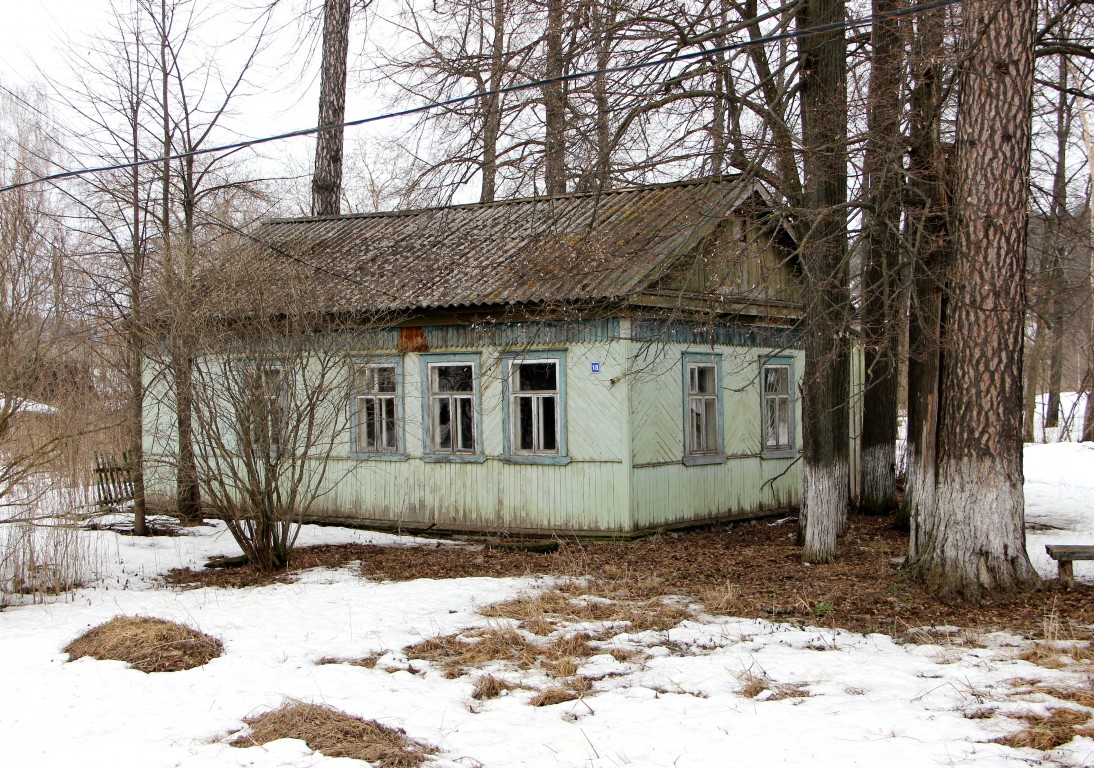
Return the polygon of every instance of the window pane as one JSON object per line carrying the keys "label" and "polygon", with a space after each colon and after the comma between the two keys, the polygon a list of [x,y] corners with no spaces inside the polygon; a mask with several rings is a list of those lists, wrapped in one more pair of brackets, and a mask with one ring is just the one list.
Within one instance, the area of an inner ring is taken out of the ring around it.
{"label": "window pane", "polygon": [[394,366],[374,367],[375,377],[375,392],[393,393],[396,392],[396,378]]}
{"label": "window pane", "polygon": [[514,385],[517,391],[557,391],[556,374],[556,364],[552,362],[543,362],[541,363],[522,363],[514,365],[515,370]]}
{"label": "window pane", "polygon": [[450,402],[448,398],[434,398],[432,402],[433,408],[433,422],[432,427],[434,447],[441,449],[452,450],[452,439],[451,432],[452,424],[450,408]]}
{"label": "window pane", "polygon": [[689,450],[694,453],[700,451],[703,443],[703,437],[704,429],[702,408],[700,400],[694,398],[690,400],[689,416],[690,414],[690,441]]}
{"label": "window pane", "polygon": [[779,398],[778,403],[778,442],[781,447],[790,447],[790,427],[789,398]]}
{"label": "window pane", "polygon": [[458,404],[459,418],[459,442],[458,449],[465,451],[474,451],[474,415],[473,402],[471,398],[463,397],[457,399]]}
{"label": "window pane", "polygon": [[540,437],[540,449],[546,452],[556,452],[558,448],[557,444],[555,411],[557,399],[553,396],[538,397],[538,403],[540,407],[539,415]]}
{"label": "window pane", "polygon": [[433,392],[473,392],[473,367],[468,364],[464,365],[434,366],[432,370]]}
{"label": "window pane", "polygon": [[764,369],[764,392],[770,394],[789,394],[789,368],[786,366],[766,366]]}
{"label": "window pane", "polygon": [[770,448],[777,448],[778,402],[775,398],[767,398],[765,401],[765,426],[764,430],[765,438],[765,447]]}
{"label": "window pane", "polygon": [[692,374],[692,392],[698,394],[714,394],[716,391],[716,385],[715,366],[711,365],[696,365],[691,368]]}
{"label": "window pane", "polygon": [[377,437],[377,425],[376,400],[373,398],[363,398],[359,401],[363,406],[363,410],[361,414],[363,421],[364,438],[361,446],[367,450],[372,450],[376,449],[379,443]]}
{"label": "window pane", "polygon": [[382,405],[383,421],[383,438],[382,447],[387,450],[393,451],[398,449],[396,426],[396,403],[394,398],[386,398],[381,401]]}
{"label": "window pane", "polygon": [[704,398],[704,404],[705,408],[704,413],[704,420],[706,428],[705,433],[705,440],[703,444],[703,450],[711,452],[716,452],[720,448],[717,444],[717,398]]}
{"label": "window pane", "polygon": [[515,399],[517,424],[516,433],[518,450],[525,451],[531,451],[535,448],[533,428],[533,397],[519,397]]}

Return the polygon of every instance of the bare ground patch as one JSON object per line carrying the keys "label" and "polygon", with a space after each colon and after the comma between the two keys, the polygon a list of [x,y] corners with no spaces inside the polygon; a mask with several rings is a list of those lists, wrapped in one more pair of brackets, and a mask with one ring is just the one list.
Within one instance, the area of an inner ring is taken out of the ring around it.
{"label": "bare ground patch", "polygon": [[84,657],[127,662],[134,668],[144,672],[165,672],[185,670],[200,666],[221,655],[223,647],[219,640],[184,625],[157,618],[140,616],[119,616],[89,630],[68,644],[64,649],[72,661]]}
{"label": "bare ground patch", "polygon": [[691,531],[664,533],[629,543],[563,541],[556,552],[544,554],[472,547],[387,547],[367,545],[306,547],[294,552],[290,570],[279,574],[263,574],[247,567],[213,572],[183,570],[171,572],[167,581],[177,585],[238,587],[294,578],[294,572],[315,567],[343,567],[355,562],[361,576],[379,580],[481,576],[501,577],[543,574],[563,578],[587,578],[586,585],[598,584],[597,593],[609,597],[613,589],[627,594],[631,600],[677,594],[691,596],[709,612],[884,633],[900,638],[914,628],[947,625],[984,630],[1004,629],[1033,637],[1043,637],[1045,616],[1055,610],[1061,622],[1077,640],[1094,639],[1094,588],[1081,584],[1068,593],[1049,581],[1041,591],[1015,596],[993,597],[978,605],[938,601],[899,569],[907,550],[907,534],[892,529],[891,518],[851,514],[848,533],[840,542],[837,562],[804,566],[795,540],[795,522],[754,521]]}
{"label": "bare ground patch", "polygon": [[409,737],[403,730],[388,727],[329,707],[300,702],[288,702],[277,709],[246,719],[249,732],[234,739],[230,744],[243,747],[261,745],[283,738],[298,739],[328,757],[343,757],[366,761],[382,768],[415,768],[434,755],[432,748],[423,742]]}

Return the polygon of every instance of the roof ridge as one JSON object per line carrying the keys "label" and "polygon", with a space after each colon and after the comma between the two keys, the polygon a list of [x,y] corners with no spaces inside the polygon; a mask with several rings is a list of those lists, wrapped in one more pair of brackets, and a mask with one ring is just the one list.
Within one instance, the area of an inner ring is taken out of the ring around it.
{"label": "roof ridge", "polygon": [[615,188],[605,191],[575,192],[553,195],[542,195],[491,201],[432,206],[398,211],[380,211],[321,216],[289,217],[267,219],[262,225],[301,223],[410,216],[439,211],[510,206],[557,200],[571,200],[659,190],[668,188],[730,183],[739,182],[745,174],[733,174],[702,177],[690,179]]}

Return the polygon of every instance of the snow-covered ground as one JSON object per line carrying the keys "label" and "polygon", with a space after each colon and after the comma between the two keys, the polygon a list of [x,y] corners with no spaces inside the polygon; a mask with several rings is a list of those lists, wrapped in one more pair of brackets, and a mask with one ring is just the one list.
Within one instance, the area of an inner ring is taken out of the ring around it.
{"label": "snow-covered ground", "polygon": [[[537,708],[528,704],[533,692],[519,689],[489,701],[472,701],[474,675],[452,679],[420,660],[410,671],[399,649],[425,638],[498,623],[476,613],[484,606],[546,585],[546,580],[473,578],[384,583],[363,580],[348,570],[308,571],[293,583],[243,589],[166,589],[157,578],[169,568],[200,565],[207,557],[236,551],[222,527],[204,527],[178,537],[126,538],[107,531],[87,532],[100,578],[65,601],[5,609],[0,617],[0,761],[5,766],[204,766],[303,767],[364,765],[314,753],[302,742],[289,740],[243,749],[226,745],[227,735],[243,727],[242,720],[291,698],[324,704],[399,728],[436,746],[438,767],[790,766],[1019,766],[1052,762],[1069,766],[1094,765],[1094,739],[1080,738],[1048,754],[990,743],[1025,724],[1007,716],[981,717],[985,709],[1005,714],[1042,713],[1062,703],[1039,695],[1015,697],[1021,677],[1061,685],[1082,682],[1070,671],[1048,669],[1017,659],[1024,641],[1002,634],[981,638],[983,648],[940,639],[939,644],[898,644],[891,637],[702,615],[668,631],[618,635],[611,642],[623,648],[643,647],[649,657],[631,664],[605,654],[591,657],[579,672],[599,679],[584,700]],[[1051,577],[1055,567],[1042,553],[1048,540],[1094,541],[1094,445],[1054,444],[1026,448],[1028,521],[1053,528],[1031,532],[1028,546],[1040,572]],[[224,641],[224,656],[190,671],[144,674],[117,662],[84,659],[69,663],[61,648],[88,628],[119,615],[141,614],[185,622]],[[420,540],[309,525],[300,544],[366,541],[409,547]],[[808,690],[806,698],[742,697],[742,678],[748,674]],[[385,653],[375,669],[315,662],[324,657],[359,657]],[[1079,580],[1094,581],[1094,570],[1076,564]],[[543,687],[533,671],[524,681]],[[500,676],[520,674],[497,666]]]}

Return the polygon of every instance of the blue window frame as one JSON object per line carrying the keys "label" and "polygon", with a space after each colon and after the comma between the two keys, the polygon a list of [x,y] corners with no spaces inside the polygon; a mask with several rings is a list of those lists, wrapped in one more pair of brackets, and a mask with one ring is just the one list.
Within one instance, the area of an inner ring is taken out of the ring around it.
{"label": "blue window frame", "polygon": [[403,365],[401,357],[385,356],[351,361],[351,393],[350,400],[351,454],[352,458],[391,460],[405,460],[407,456],[405,444]]}
{"label": "blue window frame", "polygon": [[761,438],[762,456],[770,458],[793,456],[797,454],[794,397],[793,393],[795,382],[792,357],[764,357],[760,359],[761,421]]}
{"label": "blue window frame", "polygon": [[518,463],[565,464],[570,460],[567,454],[566,397],[566,359],[564,350],[511,353],[503,355],[503,418],[505,425],[503,441],[505,460]]}
{"label": "blue window frame", "polygon": [[481,462],[485,460],[482,447],[480,357],[479,353],[422,355],[424,459],[430,461]]}
{"label": "blue window frame", "polygon": [[684,440],[683,462],[687,465],[695,465],[721,463],[725,461],[723,433],[723,397],[721,355],[706,353],[684,353],[682,361],[683,375]]}

